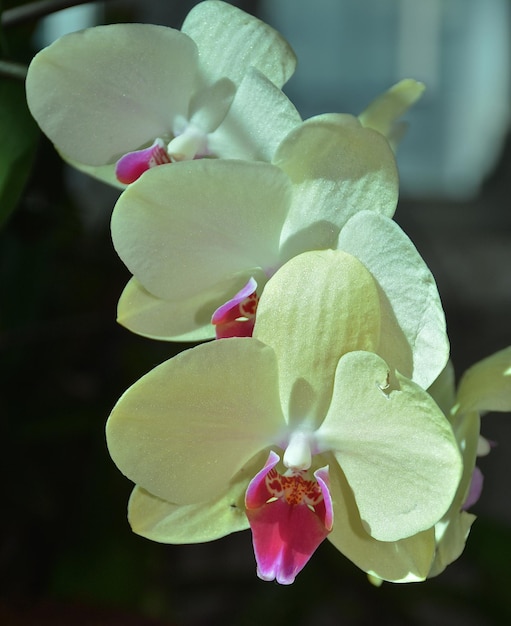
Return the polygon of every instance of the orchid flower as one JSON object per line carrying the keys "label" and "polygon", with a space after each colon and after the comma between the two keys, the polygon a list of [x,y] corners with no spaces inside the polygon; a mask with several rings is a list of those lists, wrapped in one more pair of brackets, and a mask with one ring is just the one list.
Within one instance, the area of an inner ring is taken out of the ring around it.
{"label": "orchid flower", "polygon": [[[118,307],[119,322],[136,333],[154,338],[195,341],[215,337],[215,322],[218,336],[249,335],[254,322],[251,298],[260,296],[268,279],[289,259],[307,250],[341,248],[360,259],[384,286],[394,308],[395,323],[412,325],[402,329],[405,337],[421,327],[422,345],[430,355],[425,377],[416,374],[416,365],[402,364],[399,370],[423,386],[429,386],[444,367],[448,353],[442,309],[433,277],[409,240],[391,219],[397,200],[397,176],[393,155],[385,139],[373,130],[363,128],[355,117],[331,114],[304,122],[287,136],[275,154],[278,165],[222,160],[203,160],[154,168],[123,192],[112,215],[112,236],[116,250],[134,276],[123,292]],[[398,275],[391,269],[402,257]],[[238,321],[248,326],[248,332],[240,332]]]}
{"label": "orchid flower", "polygon": [[271,27],[229,4],[214,0],[209,0],[196,5],[186,18],[181,31],[161,26],[145,24],[118,24],[95,27],[64,36],[37,54],[30,65],[26,85],[28,105],[33,116],[64,158],[79,168],[108,182],[115,180],[114,168],[119,186],[133,182],[147,169],[159,164],[204,157],[219,157],[269,160],[281,139],[301,120],[295,109],[280,89],[294,71],[296,59],[287,42]]}
{"label": "orchid flower", "polygon": [[[134,384],[120,399],[106,424],[109,452],[120,470],[137,485],[130,500],[129,519],[134,531],[153,540],[170,543],[205,542],[251,526],[258,576],[289,585],[326,537],[360,567],[377,571],[388,578],[405,579],[408,564],[403,565],[396,543],[430,541],[427,532],[449,508],[461,474],[461,458],[449,422],[428,394],[396,369],[396,353],[390,348],[402,342],[378,282],[355,256],[339,250],[309,251],[290,260],[270,279],[260,299],[253,337],[234,337],[197,346],[160,365]],[[369,553],[359,536],[374,537],[375,553]]]}
{"label": "orchid flower", "polygon": [[[439,382],[430,391],[436,399],[437,395],[444,399],[442,406],[449,416],[463,459],[463,474],[454,500],[448,512],[435,527],[436,545],[436,554],[429,576],[438,575],[452,562],[460,556],[463,550],[472,524],[477,517],[467,511],[478,499],[482,489],[483,478],[479,468],[475,465],[477,457],[489,453],[489,444],[480,434],[480,416],[488,411],[511,412],[511,346],[486,358],[469,368],[462,376],[456,394],[454,392],[453,373],[448,370],[443,376],[444,392],[438,389]],[[451,398],[451,402],[446,402],[446,398]]]}

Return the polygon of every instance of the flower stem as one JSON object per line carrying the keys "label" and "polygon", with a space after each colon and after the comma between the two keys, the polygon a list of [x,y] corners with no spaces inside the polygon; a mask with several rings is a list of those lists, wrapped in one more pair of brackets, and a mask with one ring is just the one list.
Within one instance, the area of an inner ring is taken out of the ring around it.
{"label": "flower stem", "polygon": [[25,80],[27,72],[27,67],[22,64],[4,60],[0,60],[0,76],[12,78],[20,80]]}

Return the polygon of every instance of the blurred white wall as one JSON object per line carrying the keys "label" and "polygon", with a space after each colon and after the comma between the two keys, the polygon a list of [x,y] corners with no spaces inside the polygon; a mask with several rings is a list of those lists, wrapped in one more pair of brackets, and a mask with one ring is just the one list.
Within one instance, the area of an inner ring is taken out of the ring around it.
{"label": "blurred white wall", "polygon": [[298,69],[287,90],[304,117],[331,111],[359,113],[374,96],[402,78],[413,77],[426,83],[427,91],[423,99],[406,118],[410,121],[410,130],[398,153],[403,195],[464,198],[473,195],[498,158],[510,119],[510,0],[314,0],[261,0],[261,16],[286,36],[298,55]]}

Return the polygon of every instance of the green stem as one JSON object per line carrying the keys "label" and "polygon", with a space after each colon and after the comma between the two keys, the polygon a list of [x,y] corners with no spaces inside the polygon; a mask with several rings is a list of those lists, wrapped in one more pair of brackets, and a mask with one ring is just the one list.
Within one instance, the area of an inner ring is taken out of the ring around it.
{"label": "green stem", "polygon": [[2,60],[0,60],[0,76],[8,77],[13,78],[24,81],[26,77],[27,72],[27,68],[25,65],[13,62]]}

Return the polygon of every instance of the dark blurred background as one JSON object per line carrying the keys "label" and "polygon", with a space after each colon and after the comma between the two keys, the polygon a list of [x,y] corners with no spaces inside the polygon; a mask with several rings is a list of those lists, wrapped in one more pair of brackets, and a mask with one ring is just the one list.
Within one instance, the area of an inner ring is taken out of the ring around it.
{"label": "dark blurred background", "polygon": [[[104,440],[104,423],[118,396],[141,375],[183,347],[139,338],[115,324],[116,300],[130,275],[112,250],[108,222],[117,192],[65,167],[47,140],[39,136],[27,117],[26,145],[18,168],[29,176],[17,206],[0,230],[0,408],[2,487],[0,517],[0,624],[8,626],[195,626],[276,624],[302,626],[386,624],[421,626],[507,624],[511,618],[511,513],[509,481],[511,474],[511,424],[509,415],[489,415],[483,419],[483,433],[499,445],[479,463],[486,477],[485,491],[473,511],[479,515],[463,556],[442,575],[423,584],[374,586],[326,541],[290,588],[257,580],[248,531],[206,545],[168,546],[155,544],[132,534],[126,520],[126,504],[131,488],[109,459]],[[286,90],[304,117],[331,110],[357,114],[378,94],[405,76],[425,81],[429,90],[407,117],[411,125],[398,153],[403,190],[396,217],[434,271],[445,307],[456,373],[511,342],[511,148],[509,139],[510,67],[510,6],[508,0],[250,0],[232,3],[266,20],[283,33],[297,52],[300,66]],[[59,15],[60,21],[28,21],[2,29],[2,57],[27,64],[37,49],[62,33],[96,23],[143,21],[178,27],[194,2],[157,0],[116,0],[84,6]],[[23,107],[23,83],[1,77],[1,90]],[[4,2],[5,11],[22,2]]]}

